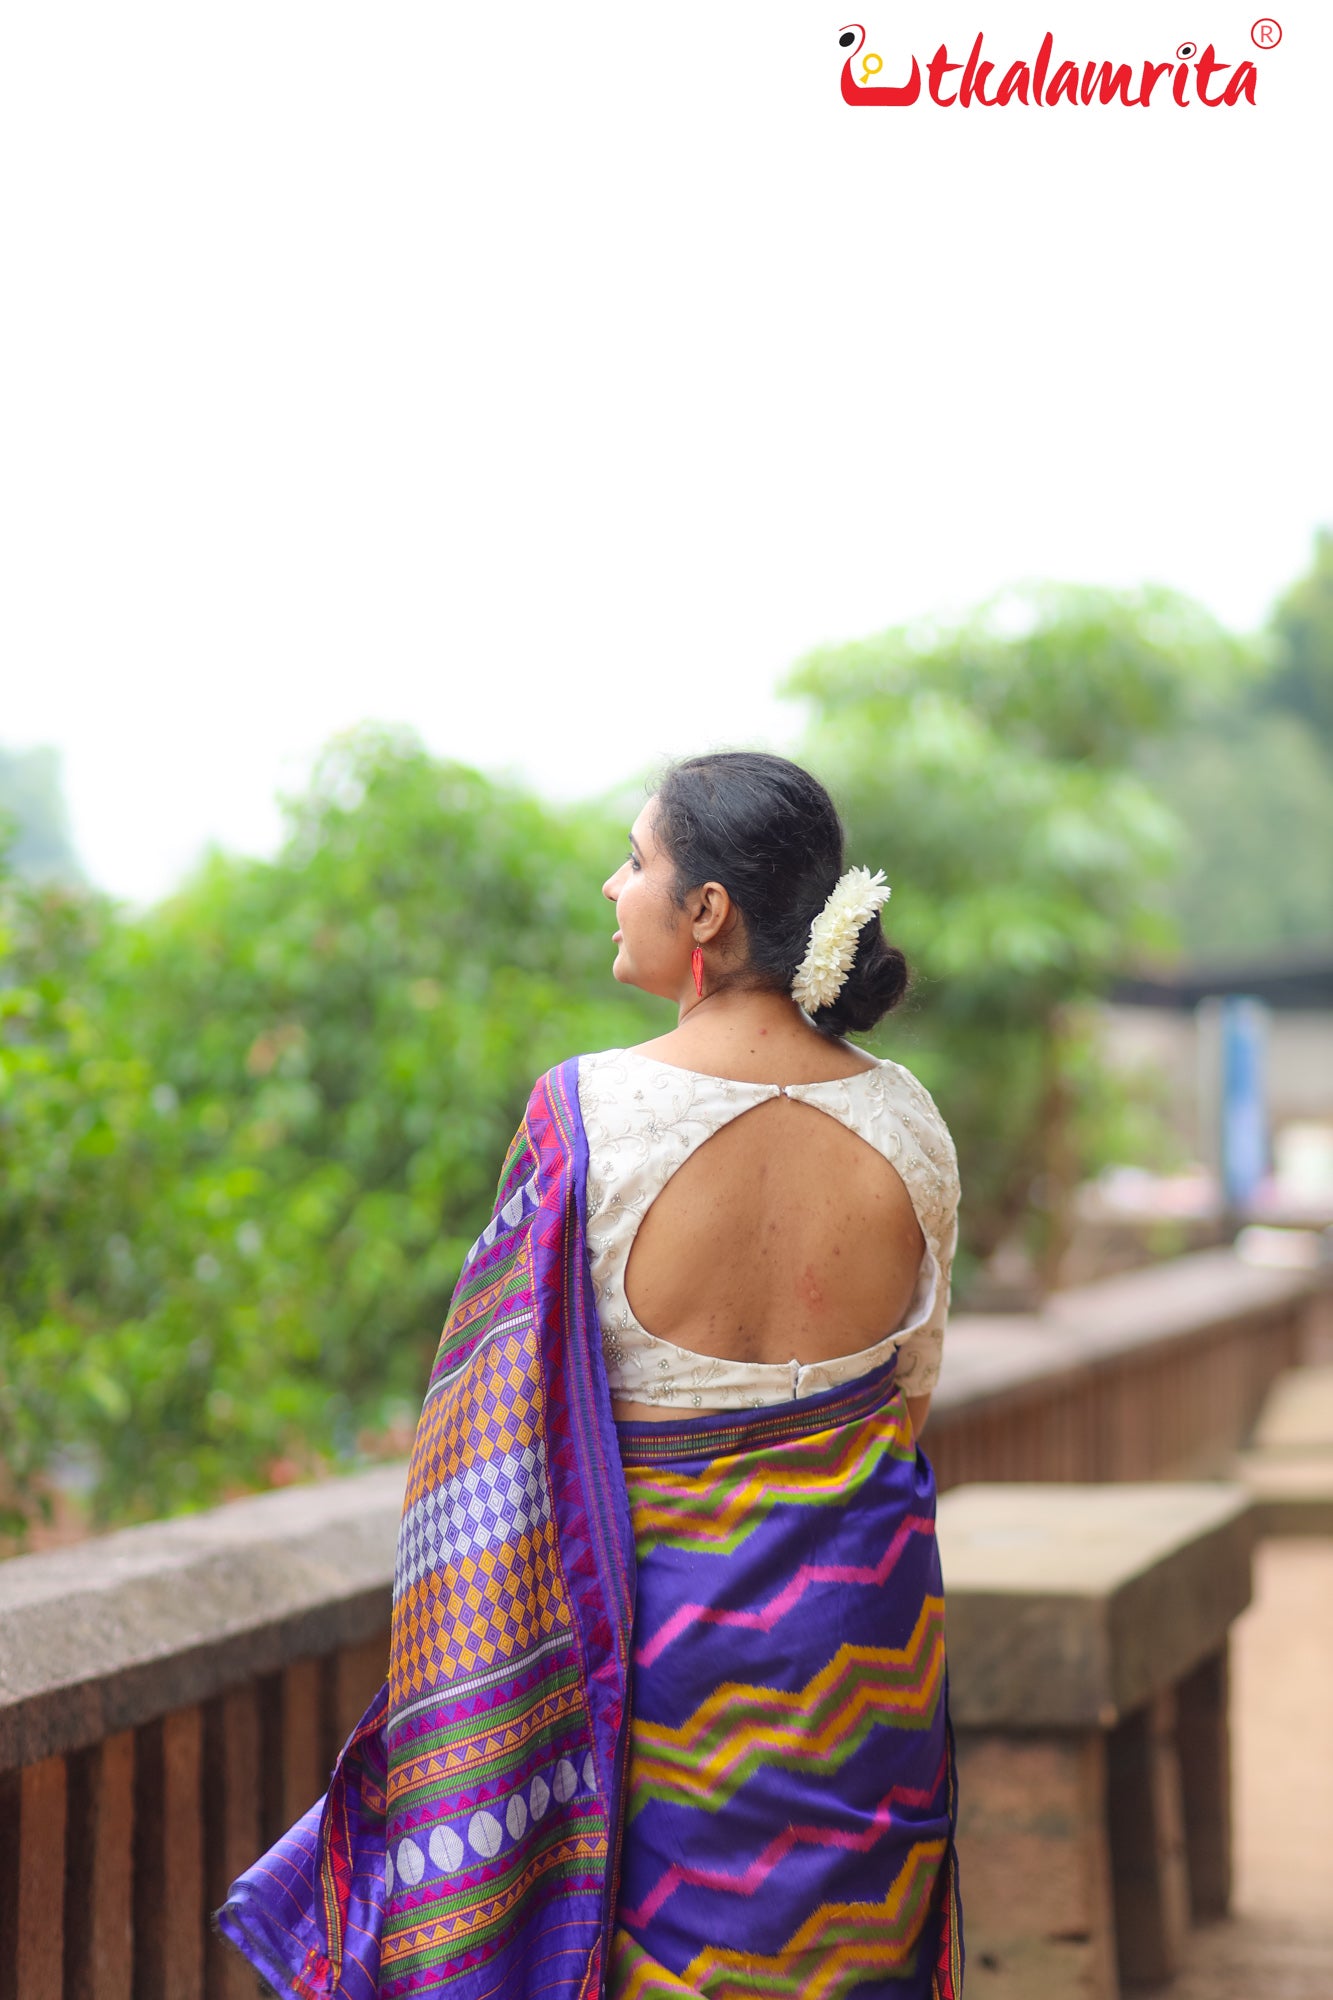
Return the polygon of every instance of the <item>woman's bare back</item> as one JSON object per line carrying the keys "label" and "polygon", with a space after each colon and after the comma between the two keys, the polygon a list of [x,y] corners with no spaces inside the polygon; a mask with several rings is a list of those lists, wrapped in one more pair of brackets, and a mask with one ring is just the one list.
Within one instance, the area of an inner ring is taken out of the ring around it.
{"label": "woman's bare back", "polygon": [[[907,1190],[893,1166],[865,1140],[813,1104],[777,1097],[751,1107],[697,1147],[651,1203],[637,1231],[625,1276],[626,1298],[637,1322],[652,1334],[693,1352],[742,1362],[775,1363],[825,1361],[872,1347],[900,1324],[911,1301],[925,1245]],[[640,1046],[640,1053],[684,1069],[741,1081],[784,1085],[827,1082],[878,1067],[872,1058],[805,1028],[775,1030],[731,1017],[704,1033],[704,1021]],[[615,1411],[620,1417],[660,1417],[658,1410],[622,1401]]]}

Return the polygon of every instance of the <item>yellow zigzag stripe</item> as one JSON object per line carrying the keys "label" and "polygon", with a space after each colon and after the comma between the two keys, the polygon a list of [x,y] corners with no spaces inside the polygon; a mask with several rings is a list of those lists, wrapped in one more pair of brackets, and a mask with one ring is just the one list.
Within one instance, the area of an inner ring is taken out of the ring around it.
{"label": "yellow zigzag stripe", "polygon": [[719,1687],[681,1727],[671,1728],[636,1720],[631,1728],[630,1809],[634,1814],[654,1796],[717,1811],[759,1765],[776,1761],[795,1768],[844,1763],[876,1723],[893,1720],[906,1727],[927,1727],[942,1692],[944,1669],[944,1600],[927,1597],[907,1645],[899,1649],[844,1645],[806,1687],[795,1692],[730,1683]]}
{"label": "yellow zigzag stripe", "polygon": [[[820,1504],[849,1496],[870,1477],[882,1456],[911,1457],[915,1447],[904,1400],[896,1396],[888,1408],[843,1434],[826,1432],[798,1447],[788,1447],[780,1471],[775,1471],[772,1452],[758,1452],[719,1459],[712,1475],[683,1477],[672,1469],[626,1468],[636,1539],[644,1543],[661,1540],[716,1546],[743,1539],[775,1506],[784,1502],[800,1505]],[[741,1471],[748,1457],[754,1471]]]}
{"label": "yellow zigzag stripe", "polygon": [[676,2000],[676,1996],[690,1996],[690,2000],[697,2000],[695,1989],[689,1987],[642,1949],[625,1930],[617,1928],[613,1939],[607,1992],[609,2000]]}
{"label": "yellow zigzag stripe", "polygon": [[708,2000],[834,2000],[865,1979],[904,1967],[911,1961],[929,1906],[930,1894],[946,1843],[939,1839],[914,1846],[883,1902],[823,1905],[797,1930],[780,1953],[770,1957],[707,1947],[685,1969],[686,1990],[706,1995]]}

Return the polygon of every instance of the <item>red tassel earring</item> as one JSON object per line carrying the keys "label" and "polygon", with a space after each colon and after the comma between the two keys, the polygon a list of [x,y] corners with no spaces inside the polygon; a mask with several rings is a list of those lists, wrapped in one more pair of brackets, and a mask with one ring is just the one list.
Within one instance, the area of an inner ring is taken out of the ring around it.
{"label": "red tassel earring", "polygon": [[691,961],[693,976],[697,994],[699,998],[703,998],[703,956],[701,947],[697,944],[692,952]]}

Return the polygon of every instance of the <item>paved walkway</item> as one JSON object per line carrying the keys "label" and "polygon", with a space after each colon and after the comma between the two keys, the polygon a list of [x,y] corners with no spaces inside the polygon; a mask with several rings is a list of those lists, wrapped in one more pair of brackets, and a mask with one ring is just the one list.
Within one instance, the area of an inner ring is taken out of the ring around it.
{"label": "paved walkway", "polygon": [[1233,1745],[1235,1764],[1236,1890],[1233,1919],[1195,1932],[1186,1971],[1166,1992],[1171,2000],[1333,2000],[1333,1540],[1271,1540],[1257,1551],[1254,1602],[1234,1632]]}

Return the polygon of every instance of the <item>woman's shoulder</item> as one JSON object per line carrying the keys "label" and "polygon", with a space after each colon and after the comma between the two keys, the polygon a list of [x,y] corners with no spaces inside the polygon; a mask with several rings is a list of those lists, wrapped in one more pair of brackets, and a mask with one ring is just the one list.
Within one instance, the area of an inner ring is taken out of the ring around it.
{"label": "woman's shoulder", "polygon": [[946,1121],[929,1090],[913,1072],[904,1065],[887,1058],[879,1058],[879,1069],[885,1098],[891,1110],[928,1158],[956,1182],[957,1176],[956,1149]]}
{"label": "woman's shoulder", "polygon": [[627,1082],[629,1066],[624,1059],[633,1053],[621,1047],[582,1052],[565,1058],[538,1077],[532,1087],[529,1103],[553,1095],[587,1102],[590,1092],[603,1091],[617,1083]]}

